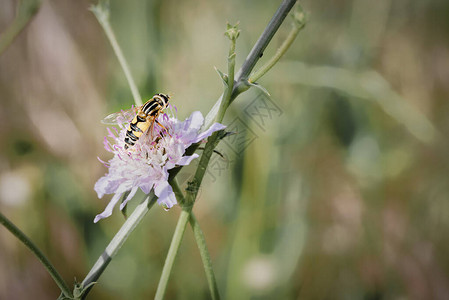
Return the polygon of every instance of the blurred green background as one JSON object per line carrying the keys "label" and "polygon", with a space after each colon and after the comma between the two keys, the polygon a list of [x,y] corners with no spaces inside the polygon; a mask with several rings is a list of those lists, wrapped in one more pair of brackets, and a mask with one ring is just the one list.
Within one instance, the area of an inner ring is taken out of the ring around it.
{"label": "blurred green background", "polygon": [[[449,1],[439,0],[365,0],[300,1],[310,20],[282,61],[259,81],[271,94],[270,99],[252,90],[237,98],[224,122],[239,133],[217,146],[226,159],[214,156],[194,210],[205,233],[222,297],[228,299],[449,299],[449,168],[447,135],[449,131]],[[132,105],[133,101],[125,77],[99,24],[88,9],[92,1],[46,0],[28,27],[0,57],[0,210],[17,225],[46,253],[68,283],[81,281],[125,219],[117,210],[111,217],[94,225],[93,216],[102,211],[110,198],[98,199],[92,186],[107,170],[96,158],[110,159],[102,144],[106,129],[99,121],[107,114]],[[222,84],[213,66],[225,71],[228,42],[223,33],[227,22],[240,22],[241,33],[237,46],[237,65],[241,64],[281,1],[132,1],[111,1],[111,22],[144,99],[158,92],[170,93],[181,120],[197,109],[206,114],[222,92]],[[180,210],[178,206],[167,212],[156,205],[121,249],[90,294],[90,299],[144,299],[153,298]],[[0,299],[55,299],[60,292],[38,260],[4,228],[0,228]],[[187,229],[169,283],[166,299],[209,299],[207,283],[191,230]],[[18,1],[0,0],[0,34],[13,21]],[[288,18],[260,61],[267,61],[291,29]],[[195,163],[178,176],[184,185],[192,174]]]}

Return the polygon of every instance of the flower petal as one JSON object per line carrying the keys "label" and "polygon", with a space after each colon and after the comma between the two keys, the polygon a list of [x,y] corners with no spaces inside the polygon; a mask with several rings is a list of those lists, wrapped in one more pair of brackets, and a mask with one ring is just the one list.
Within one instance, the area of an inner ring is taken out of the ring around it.
{"label": "flower petal", "polygon": [[122,182],[123,183],[124,179],[122,178],[116,179],[112,179],[109,173],[99,179],[95,184],[94,189],[97,192],[98,198],[102,198],[105,194],[111,194],[116,192],[116,191]]}
{"label": "flower petal", "polygon": [[127,202],[133,198],[137,191],[139,187],[138,186],[134,186],[131,190],[126,199],[122,202],[120,206],[120,210],[124,210],[123,209],[127,203]]}
{"label": "flower petal", "polygon": [[120,198],[122,195],[122,193],[116,193],[106,207],[104,211],[100,214],[96,215],[95,220],[94,218],[94,223],[96,223],[101,219],[109,217],[112,213],[112,211],[114,207],[120,199]]}
{"label": "flower petal", "polygon": [[145,135],[141,136],[138,143],[129,149],[125,149],[125,136],[128,128],[123,124],[119,125],[120,132],[109,131],[110,151],[115,155],[106,165],[110,171],[95,183],[95,190],[100,198],[107,194],[115,194],[104,211],[95,217],[96,222],[111,215],[114,207],[124,192],[129,191],[128,195],[120,206],[121,210],[131,200],[139,188],[147,195],[153,189],[158,198],[158,203],[163,205],[167,210],[177,203],[175,195],[168,181],[168,170],[178,166],[187,165],[200,155],[196,154],[188,156],[183,156],[187,148],[192,144],[200,141],[208,137],[214,132],[226,128],[223,124],[215,123],[204,132],[200,132],[204,119],[200,111],[195,111],[186,120],[182,122],[175,118],[164,115],[158,121],[170,131],[169,135],[159,135],[160,129],[156,126],[158,139],[154,139],[152,135]]}
{"label": "flower petal", "polygon": [[203,132],[199,134],[193,142],[194,143],[196,143],[210,136],[213,132],[221,130],[225,128],[226,128],[226,126],[222,124],[218,123],[213,123],[210,128]]}
{"label": "flower petal", "polygon": [[199,155],[195,153],[193,155],[189,156],[184,156],[175,164],[177,165],[181,165],[186,166],[184,165],[189,165],[192,160],[198,157],[199,157]]}
{"label": "flower petal", "polygon": [[163,204],[166,208],[170,208],[176,204],[177,204],[176,198],[174,193],[173,192],[172,188],[167,181],[159,181],[159,182],[155,184],[154,189],[155,195],[158,196],[158,204],[162,205]]}
{"label": "flower petal", "polygon": [[151,190],[153,187],[153,183],[152,181],[148,183],[143,183],[138,186],[142,189],[141,190],[146,194],[149,194]]}
{"label": "flower petal", "polygon": [[198,132],[202,125],[204,120],[204,118],[201,113],[200,111],[193,111],[189,118],[184,121],[186,126],[188,123],[188,128],[184,128],[184,130],[195,130],[195,132]]}

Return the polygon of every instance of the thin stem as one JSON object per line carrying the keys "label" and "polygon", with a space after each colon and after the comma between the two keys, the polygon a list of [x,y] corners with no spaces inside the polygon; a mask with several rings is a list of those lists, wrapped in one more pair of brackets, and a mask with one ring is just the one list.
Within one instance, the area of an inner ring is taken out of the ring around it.
{"label": "thin stem", "polygon": [[223,101],[218,113],[216,120],[216,122],[220,122],[223,120],[226,110],[229,105],[234,85],[235,58],[236,55],[235,50],[236,45],[236,41],[239,35],[239,30],[237,29],[237,25],[231,27],[228,23],[228,29],[225,34],[229,37],[231,42],[230,45],[228,57],[228,69],[227,82],[227,86],[224,92]]}
{"label": "thin stem", "polygon": [[[228,60],[228,71],[227,88],[214,107],[217,107],[216,111],[210,112],[206,118],[206,128],[211,125],[207,123],[213,120],[220,122],[223,120],[227,107],[238,94],[249,88],[247,82],[247,77],[250,73],[274,34],[284,20],[288,12],[296,1],[294,0],[284,0],[246,60],[239,72],[238,79],[236,83],[234,79],[235,57],[235,41],[238,35],[238,31],[235,26],[228,27],[227,35],[231,38],[231,43]],[[224,136],[224,132],[215,132],[209,138],[202,155],[193,180],[189,184],[186,197],[181,197],[186,201],[179,201],[183,206],[167,256],[158,286],[155,299],[162,299],[165,293],[168,281],[187,223],[190,218],[192,208],[211,156],[220,139]],[[109,24],[108,18],[109,14],[103,3],[97,6],[93,6],[92,10],[105,31],[123,68],[131,88],[137,105],[141,105],[141,100],[128,67]],[[214,274],[207,270],[212,270],[210,260],[202,233],[195,219],[192,227],[194,231],[201,254],[211,288],[213,297],[218,295]],[[94,267],[83,282],[83,286],[87,288],[86,295],[95,279],[99,277],[102,272],[106,267],[112,257],[107,248],[105,257],[101,257]],[[177,194],[178,197],[183,196],[182,192]],[[133,212],[128,221],[131,219],[135,212]],[[147,212],[145,210],[140,218]],[[119,246],[124,242],[125,237]],[[244,87],[239,89],[239,85]],[[130,228],[129,233],[134,228]]]}
{"label": "thin stem", "polygon": [[61,276],[52,264],[34,243],[18,228],[0,212],[0,223],[4,226],[17,238],[28,248],[31,250],[31,251],[45,267],[50,275],[61,290],[63,294],[67,299],[73,297],[72,293],[66,284]]}
{"label": "thin stem", "polygon": [[169,179],[169,184],[170,184],[172,188],[176,198],[178,202],[182,207],[185,201],[184,195],[180,187],[176,178],[171,178],[173,179]]}
{"label": "thin stem", "polygon": [[[265,29],[248,55],[242,66],[236,74],[237,79],[234,85],[232,95],[230,101],[231,102],[241,93],[247,90],[250,86],[247,81],[249,75],[258,61],[262,56],[265,49],[293,6],[297,0],[284,0],[275,13]],[[222,94],[207,115],[202,129],[206,129],[210,127],[216,118],[220,107],[223,101],[223,96]]]}
{"label": "thin stem", "polygon": [[37,0],[24,0],[19,2],[18,12],[16,17],[8,28],[3,33],[0,38],[0,55],[1,55],[30,22],[35,14],[37,13],[41,5],[41,1]]}
{"label": "thin stem", "polygon": [[[236,27],[228,26],[227,34],[231,41],[228,59],[228,72],[227,85],[225,91],[209,113],[205,122],[205,128],[209,127],[212,121],[221,122],[230,103],[242,92],[249,88],[247,78],[275,33],[296,1],[297,0],[284,0],[265,30],[248,56],[242,67],[238,73],[238,79],[235,85],[234,82],[235,52],[235,43],[238,36],[238,31]],[[215,148],[223,136],[223,132],[216,132],[209,137],[193,179],[188,185],[186,198],[184,202],[189,212],[193,206],[200,186],[212,154]],[[190,220],[201,255],[208,279],[209,286],[212,292],[212,297],[217,300],[219,296],[209,254],[205,242],[204,236],[195,217],[192,214]],[[179,244],[173,250],[177,251]],[[178,226],[181,222],[181,216],[178,224]],[[238,87],[243,85],[244,89]],[[165,292],[165,285],[162,290]]]}
{"label": "thin stem", "polygon": [[132,76],[127,62],[117,41],[114,33],[110,25],[109,18],[109,7],[104,1],[100,1],[99,5],[91,6],[91,10],[94,14],[101,25],[106,34],[117,57],[124,72],[132,93],[136,106],[142,106],[142,100],[139,92]]}
{"label": "thin stem", "polygon": [[[297,0],[284,0],[251,51],[237,75],[238,77],[237,81],[234,86],[234,76],[235,54],[233,54],[235,47],[235,41],[238,36],[238,32],[235,25],[233,28],[228,25],[228,29],[226,33],[231,39],[230,52],[228,59],[228,84],[222,96],[209,113],[205,122],[210,122],[211,116],[217,122],[221,122],[230,103],[241,93],[249,88],[247,77],[250,73],[259,59],[262,55],[263,51],[266,47],[296,1]],[[193,206],[195,200],[211,156],[221,137],[223,137],[223,132],[215,132],[209,137],[194,177],[187,188],[186,203]],[[217,104],[219,105],[218,109],[215,111]],[[208,123],[206,128],[211,125]]]}
{"label": "thin stem", "polygon": [[196,171],[193,179],[190,183],[189,181],[188,184],[185,203],[186,205],[193,206],[200,186],[202,182],[204,176],[209,162],[215,148],[225,133],[223,131],[219,131],[213,133],[209,138],[204,148],[205,148],[202,154]]}
{"label": "thin stem", "polygon": [[144,201],[138,205],[119,230],[108,245],[95,264],[86,276],[82,283],[82,287],[86,288],[86,291],[84,291],[83,298],[88,294],[92,286],[92,283],[96,282],[106,268],[109,263],[127,239],[131,233],[141,221],[148,211],[149,211],[156,201],[157,197],[153,196],[146,197]]}
{"label": "thin stem", "polygon": [[[212,154],[215,148],[223,135],[223,132],[219,131],[220,132],[215,132],[209,137],[202,155],[193,179],[188,185],[186,199],[186,205],[193,206],[200,186]],[[230,45],[228,59],[228,73],[227,83],[218,112],[215,119],[215,122],[222,122],[226,111],[233,97],[232,93],[234,84],[235,53],[235,46],[239,33],[236,25],[231,27],[228,23],[226,34],[229,38],[231,42]]]}
{"label": "thin stem", "polygon": [[[208,249],[206,243],[204,235],[196,218],[193,212],[191,210],[189,222],[192,229],[194,233],[195,239],[200,253],[209,287],[211,294],[212,299],[220,299],[218,288],[213,270],[212,263]],[[171,183],[174,192],[179,203],[185,203],[184,196],[180,187],[177,181],[173,180]]]}
{"label": "thin stem", "polygon": [[304,28],[305,24],[305,16],[301,9],[300,11],[296,12],[294,18],[296,19],[293,23],[293,27],[288,35],[286,39],[279,48],[273,57],[268,60],[264,65],[252,74],[248,80],[249,83],[254,83],[271,69],[287,51],[297,36],[300,31]]}
{"label": "thin stem", "polygon": [[156,300],[160,300],[163,299],[166,289],[169,277],[178,251],[190,216],[190,209],[185,207],[181,212],[172,240],[165,262],[157,289],[155,297]]}
{"label": "thin stem", "polygon": [[201,257],[205,271],[212,299],[220,299],[217,283],[215,277],[212,266],[212,262],[210,256],[206,243],[204,235],[197,220],[195,216],[192,211],[190,218],[190,225],[192,228]]}
{"label": "thin stem", "polygon": [[248,55],[241,68],[237,74],[238,81],[246,80],[256,64],[260,58],[263,54],[263,52],[280,26],[283,22],[291,9],[296,2],[296,0],[284,0],[281,4],[278,9],[275,13],[265,29],[252,49]]}
{"label": "thin stem", "polygon": [[[158,286],[156,293],[155,299],[163,299],[174,262],[177,253],[188,221],[190,218],[192,208],[197,195],[198,189],[204,176],[206,168],[208,164],[213,151],[219,140],[219,139],[216,131],[208,140],[200,160],[199,165],[196,171],[193,181],[189,182],[189,186],[187,190],[187,197],[184,197],[176,183],[176,181],[173,181],[172,188],[174,187],[175,195],[179,197],[179,202],[183,204],[183,209],[179,218],[178,222],[166,259]],[[235,51],[235,42],[239,33],[236,26],[231,26],[228,24],[226,35],[230,38],[231,42],[228,59],[228,73],[227,88],[224,94],[224,100],[221,104],[217,120],[219,122],[222,120],[232,94],[232,89],[234,81]]]}
{"label": "thin stem", "polygon": [[[143,202],[137,206],[133,212],[125,222],[106,248],[95,264],[86,276],[81,285],[79,293],[81,294],[83,299],[87,296],[93,285],[98,279],[131,233],[141,221],[157,200],[153,193],[151,196],[145,198]],[[91,10],[94,14],[105,32],[119,61],[127,79],[130,88],[136,105],[138,106],[142,105],[142,100],[129,68],[129,67],[114,34],[109,22],[109,9],[107,1],[101,1],[97,6],[91,6]]]}

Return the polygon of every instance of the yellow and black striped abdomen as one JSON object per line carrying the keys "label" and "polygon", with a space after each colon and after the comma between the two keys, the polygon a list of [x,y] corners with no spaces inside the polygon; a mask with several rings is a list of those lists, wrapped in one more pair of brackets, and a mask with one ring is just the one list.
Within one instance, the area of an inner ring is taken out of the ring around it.
{"label": "yellow and black striped abdomen", "polygon": [[126,133],[125,142],[125,149],[130,148],[128,147],[133,146],[142,135],[144,133],[147,131],[151,124],[146,118],[143,118],[138,115],[136,115],[133,119],[129,125]]}
{"label": "yellow and black striped abdomen", "polygon": [[139,108],[139,112],[137,114],[130,123],[127,129],[125,140],[125,149],[135,145],[137,141],[152,125],[163,110],[167,106],[170,97],[166,95],[162,94],[156,94],[149,100]]}

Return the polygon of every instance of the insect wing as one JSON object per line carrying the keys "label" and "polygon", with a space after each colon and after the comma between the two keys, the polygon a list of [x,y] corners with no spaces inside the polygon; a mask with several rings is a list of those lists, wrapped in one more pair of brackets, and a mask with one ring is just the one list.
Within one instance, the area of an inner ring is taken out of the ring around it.
{"label": "insect wing", "polygon": [[150,126],[149,130],[148,130],[150,134],[151,139],[155,138],[154,137],[154,126],[156,118],[153,116],[151,117],[150,117],[149,121],[151,125]]}
{"label": "insect wing", "polygon": [[115,125],[121,123],[128,123],[133,119],[137,112],[138,108],[135,107],[127,110],[122,110],[118,112],[114,113],[111,114],[107,116],[101,121],[103,124],[110,125]]}

